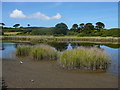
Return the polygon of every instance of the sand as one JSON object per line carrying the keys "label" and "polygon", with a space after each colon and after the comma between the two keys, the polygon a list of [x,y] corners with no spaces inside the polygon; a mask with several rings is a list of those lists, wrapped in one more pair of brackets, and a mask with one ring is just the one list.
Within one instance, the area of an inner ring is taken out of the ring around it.
{"label": "sand", "polygon": [[[3,59],[3,78],[4,78],[6,83],[8,86],[8,88],[117,88],[118,86],[118,76],[116,75],[105,73],[94,73],[84,72],[80,70],[66,70],[59,67],[56,61],[37,61],[26,59]],[[20,64],[20,60],[24,61],[23,62],[23,64]]]}

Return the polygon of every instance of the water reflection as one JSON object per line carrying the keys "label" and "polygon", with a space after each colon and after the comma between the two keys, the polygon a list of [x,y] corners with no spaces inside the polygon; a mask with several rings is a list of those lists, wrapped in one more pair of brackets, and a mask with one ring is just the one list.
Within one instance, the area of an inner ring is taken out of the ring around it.
{"label": "water reflection", "polygon": [[[106,51],[105,52],[109,55],[111,59],[111,63],[110,66],[107,71],[109,73],[118,73],[118,62],[119,64],[118,59],[118,52],[120,49],[119,45],[109,44],[101,45],[103,44],[99,45],[101,44],[86,43],[60,43],[54,42],[51,42],[47,43],[47,44],[55,48],[56,50],[61,51],[69,50],[75,48],[80,47],[78,46],[89,47],[97,47],[102,49]],[[0,57],[1,58],[15,58],[15,53],[14,53],[16,49],[17,46],[20,45],[31,45],[28,43],[0,43],[0,46],[2,46],[0,50],[0,54],[2,54]],[[40,42],[39,44],[41,44]]]}

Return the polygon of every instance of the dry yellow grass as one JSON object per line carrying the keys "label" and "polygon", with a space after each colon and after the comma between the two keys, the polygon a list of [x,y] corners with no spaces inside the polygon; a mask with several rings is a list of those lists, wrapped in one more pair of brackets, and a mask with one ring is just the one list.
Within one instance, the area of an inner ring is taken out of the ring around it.
{"label": "dry yellow grass", "polygon": [[4,34],[11,35],[15,35],[19,33],[22,33],[20,32],[4,32]]}

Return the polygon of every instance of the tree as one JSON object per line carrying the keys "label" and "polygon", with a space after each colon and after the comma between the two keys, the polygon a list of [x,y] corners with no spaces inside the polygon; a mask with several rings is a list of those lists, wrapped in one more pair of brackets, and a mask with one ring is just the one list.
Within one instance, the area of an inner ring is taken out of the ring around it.
{"label": "tree", "polygon": [[82,28],[84,27],[84,23],[82,23],[79,25],[81,29]]}
{"label": "tree", "polygon": [[28,28],[30,25],[31,24],[27,24]]}
{"label": "tree", "polygon": [[68,26],[64,23],[57,23],[59,24],[55,25],[54,32],[54,34],[62,34],[66,35],[68,31]]}
{"label": "tree", "polygon": [[94,30],[94,25],[91,24],[93,23],[86,23],[83,29],[83,30],[86,34],[91,33],[91,30]]}
{"label": "tree", "polygon": [[21,24],[16,24],[12,26],[16,28],[19,27],[20,25]]}
{"label": "tree", "polygon": [[0,23],[0,25],[4,26],[5,24],[4,23]]}
{"label": "tree", "polygon": [[96,29],[101,29],[105,28],[105,27],[104,23],[100,22],[97,22],[96,25]]}
{"label": "tree", "polygon": [[84,25],[86,24],[82,23],[80,24],[79,25],[78,31],[80,32],[83,31]]}
{"label": "tree", "polygon": [[2,27],[2,29],[5,24],[4,23],[0,23],[0,27]]}
{"label": "tree", "polygon": [[78,29],[78,25],[77,24],[73,24],[72,29]]}

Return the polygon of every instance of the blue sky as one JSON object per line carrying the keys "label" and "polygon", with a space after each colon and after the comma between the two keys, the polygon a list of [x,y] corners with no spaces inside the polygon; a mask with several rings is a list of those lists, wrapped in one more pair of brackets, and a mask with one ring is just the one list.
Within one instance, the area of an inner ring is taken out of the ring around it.
{"label": "blue sky", "polygon": [[103,22],[106,26],[106,28],[113,28],[118,27],[118,3],[116,2],[73,2],[75,3],[71,2],[3,2],[2,5],[2,20],[6,25],[7,26],[12,26],[17,23],[21,24],[21,26],[27,26],[27,24],[30,24],[31,26],[48,27],[52,27],[56,25],[57,23],[61,23],[62,22],[67,24],[70,29],[74,23],[78,24],[83,23],[87,23],[89,22],[94,24],[99,21]]}

